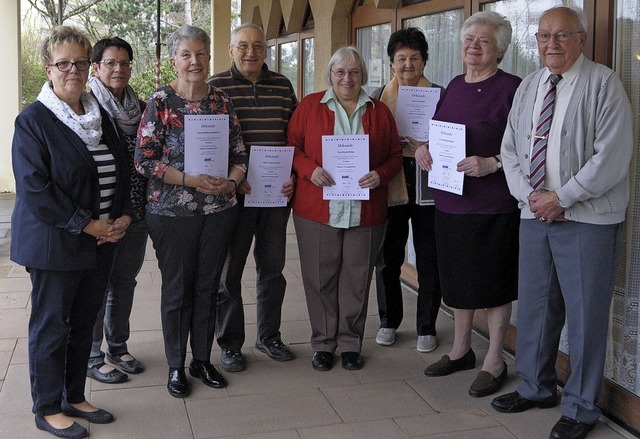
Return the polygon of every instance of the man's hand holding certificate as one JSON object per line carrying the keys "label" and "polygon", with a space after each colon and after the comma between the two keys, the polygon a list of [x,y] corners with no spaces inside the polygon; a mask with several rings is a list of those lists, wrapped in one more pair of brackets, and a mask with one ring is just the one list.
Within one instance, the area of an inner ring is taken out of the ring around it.
{"label": "man's hand holding certificate", "polygon": [[251,149],[249,160],[248,170],[246,178],[248,184],[251,189],[245,196],[244,203],[245,207],[279,207],[286,206],[288,201],[286,195],[282,193],[283,185],[290,179],[294,147],[275,147],[257,146],[253,145]]}

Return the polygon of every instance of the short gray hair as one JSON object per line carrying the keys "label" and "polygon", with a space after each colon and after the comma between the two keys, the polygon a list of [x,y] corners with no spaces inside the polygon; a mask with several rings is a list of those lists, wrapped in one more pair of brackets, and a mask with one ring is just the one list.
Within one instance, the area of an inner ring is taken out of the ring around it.
{"label": "short gray hair", "polygon": [[266,46],[266,35],[263,29],[259,26],[253,23],[250,22],[242,24],[231,31],[230,45],[235,46],[237,42],[237,35],[241,30],[246,29],[253,29],[259,32],[262,36],[262,43]]}
{"label": "short gray hair", "polygon": [[170,58],[175,58],[177,54],[177,49],[180,42],[185,39],[202,42],[205,43],[207,53],[210,53],[211,40],[208,34],[202,29],[194,26],[186,25],[174,31],[169,37],[167,41],[167,47]]}
{"label": "short gray hair", "polygon": [[539,22],[548,14],[554,11],[559,10],[564,10],[574,18],[581,28],[580,31],[586,33],[588,25],[586,16],[582,9],[569,7],[565,6],[555,6],[543,12],[539,19]]}
{"label": "short gray hair", "polygon": [[333,65],[341,61],[351,64],[358,64],[362,74],[362,85],[366,85],[368,78],[368,72],[363,58],[357,49],[353,46],[345,46],[336,50],[329,61],[326,73],[326,80],[328,85],[332,86],[331,77],[331,72]]}
{"label": "short gray hair", "polygon": [[461,41],[464,41],[465,36],[469,29],[470,28],[475,25],[491,25],[495,30],[495,35],[498,49],[502,52],[502,57],[497,60],[498,64],[501,62],[511,42],[512,36],[512,27],[509,21],[505,16],[493,11],[480,11],[470,16],[463,24],[460,33]]}

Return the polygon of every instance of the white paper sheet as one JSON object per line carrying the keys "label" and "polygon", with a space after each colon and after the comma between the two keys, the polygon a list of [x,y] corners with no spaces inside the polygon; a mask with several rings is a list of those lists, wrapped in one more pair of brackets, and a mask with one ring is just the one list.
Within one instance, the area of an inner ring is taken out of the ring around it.
{"label": "white paper sheet", "polygon": [[203,174],[226,178],[228,174],[229,164],[229,115],[185,115],[184,119],[185,127],[184,131],[185,143],[185,173],[191,175]]}
{"label": "white paper sheet", "polygon": [[248,169],[246,178],[251,188],[251,193],[245,195],[244,202],[244,206],[249,207],[281,207],[287,205],[287,197],[281,193],[283,184],[288,181],[291,175],[292,163],[294,151],[294,147],[290,146],[284,147],[275,147],[259,146],[253,145],[250,152]]}
{"label": "white paper sheet", "polygon": [[336,199],[357,200],[369,200],[369,188],[359,188],[358,180],[369,172],[369,135],[346,135],[344,136],[322,136],[323,160],[322,168],[333,178],[335,185],[323,188],[323,199],[328,200]]}
{"label": "white paper sheet", "polygon": [[462,195],[463,188],[464,172],[457,172],[457,164],[466,157],[466,146],[465,125],[431,120],[429,143],[429,148],[433,161],[432,169],[429,173],[428,180],[429,187],[457,194]]}
{"label": "white paper sheet", "polygon": [[423,142],[429,140],[429,123],[435,112],[437,104],[440,98],[440,88],[436,87],[422,87],[400,86],[398,92],[397,106],[395,117],[397,128],[400,136],[403,137],[409,136],[415,139]]}

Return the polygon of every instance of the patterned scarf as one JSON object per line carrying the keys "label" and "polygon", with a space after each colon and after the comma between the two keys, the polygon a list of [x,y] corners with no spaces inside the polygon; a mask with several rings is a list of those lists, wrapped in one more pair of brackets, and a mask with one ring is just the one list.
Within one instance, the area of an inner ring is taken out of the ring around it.
{"label": "patterned scarf", "polygon": [[121,104],[99,78],[92,76],[89,80],[89,86],[93,94],[103,108],[107,111],[124,133],[130,136],[136,135],[138,127],[142,114],[138,97],[132,88],[128,84],[124,90],[123,102]]}
{"label": "patterned scarf", "polygon": [[85,115],[79,115],[65,102],[60,99],[54,92],[49,82],[45,82],[37,98],[45,106],[63,123],[79,136],[86,145],[91,148],[95,148],[99,145],[102,138],[102,120],[98,102],[88,93],[83,91],[80,97],[80,101],[85,111]]}

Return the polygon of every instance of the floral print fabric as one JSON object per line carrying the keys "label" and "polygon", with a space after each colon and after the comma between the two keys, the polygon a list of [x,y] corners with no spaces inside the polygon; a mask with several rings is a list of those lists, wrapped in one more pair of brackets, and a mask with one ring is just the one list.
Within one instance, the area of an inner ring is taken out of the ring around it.
{"label": "floral print fabric", "polygon": [[204,99],[197,101],[190,101],[180,97],[169,84],[157,90],[149,99],[139,127],[135,153],[135,166],[137,171],[149,179],[147,190],[147,213],[167,216],[185,216],[204,215],[222,211],[237,204],[235,194],[209,195],[200,193],[194,188],[164,183],[163,178],[169,166],[181,171],[184,169],[184,115],[229,114],[229,167],[236,166],[246,171],[248,158],[241,134],[241,128],[228,96],[221,90],[209,85],[209,93]]}

